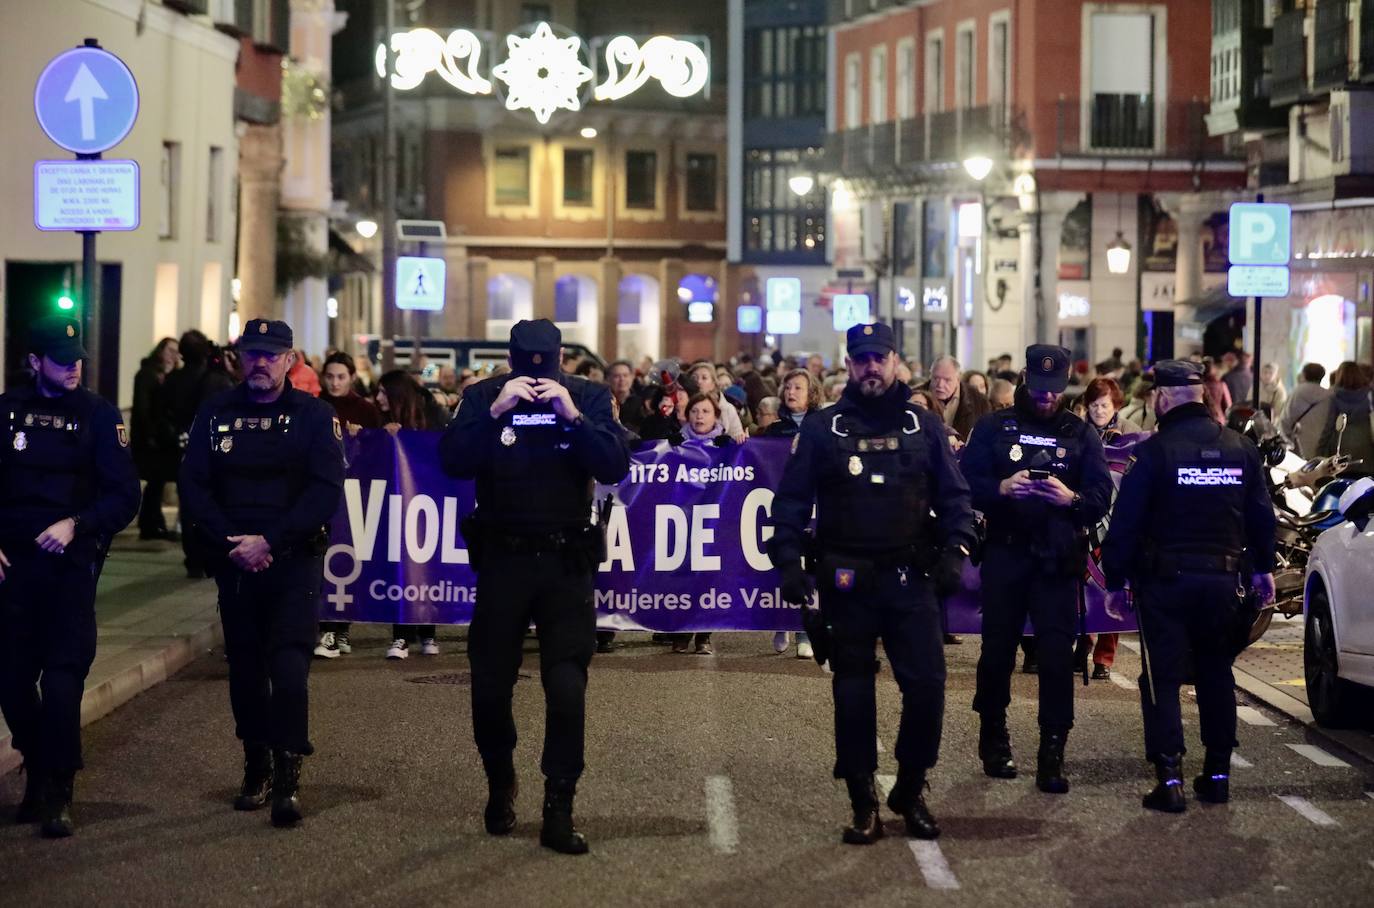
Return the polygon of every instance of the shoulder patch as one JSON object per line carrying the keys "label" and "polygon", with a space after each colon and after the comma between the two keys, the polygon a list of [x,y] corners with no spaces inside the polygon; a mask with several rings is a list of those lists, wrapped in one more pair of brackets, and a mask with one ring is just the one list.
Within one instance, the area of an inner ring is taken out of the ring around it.
{"label": "shoulder patch", "polygon": [[128,447],[128,436],[126,426],[122,423],[117,423],[115,427],[118,442],[121,447]]}

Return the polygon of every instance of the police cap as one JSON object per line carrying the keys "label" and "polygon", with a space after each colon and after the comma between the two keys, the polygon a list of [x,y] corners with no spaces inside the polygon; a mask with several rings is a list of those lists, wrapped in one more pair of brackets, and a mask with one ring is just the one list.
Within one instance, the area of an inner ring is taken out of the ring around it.
{"label": "police cap", "polygon": [[1153,368],[1154,384],[1156,388],[1169,387],[1179,387],[1203,384],[1203,370],[1200,364],[1184,360],[1165,360],[1155,364]]}
{"label": "police cap", "polygon": [[293,348],[293,333],[289,325],[283,321],[254,318],[247,322],[238,342],[238,348],[243,351],[267,353],[279,353]]}
{"label": "police cap", "polygon": [[895,352],[896,348],[895,338],[892,328],[884,323],[878,322],[871,324],[858,324],[849,328],[846,335],[846,349],[850,356],[866,353],[880,353]]}
{"label": "police cap", "polygon": [[1033,344],[1026,348],[1026,384],[1030,390],[1057,393],[1062,393],[1068,386],[1071,357],[1069,350],[1059,346],[1043,344]]}
{"label": "police cap", "polygon": [[537,378],[557,376],[560,369],[561,345],[561,331],[548,319],[520,320],[512,328],[510,338],[510,353],[512,368],[515,374]]}
{"label": "police cap", "polygon": [[47,316],[34,321],[29,328],[29,345],[32,352],[62,365],[69,365],[87,357],[87,353],[82,345],[80,323],[74,319],[61,316]]}

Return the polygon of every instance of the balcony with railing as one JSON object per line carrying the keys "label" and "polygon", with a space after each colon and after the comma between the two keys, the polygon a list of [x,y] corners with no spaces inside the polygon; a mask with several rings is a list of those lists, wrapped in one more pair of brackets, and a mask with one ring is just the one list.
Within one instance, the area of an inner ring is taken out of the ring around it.
{"label": "balcony with railing", "polygon": [[1349,0],[1319,0],[1314,15],[1313,66],[1312,88],[1316,93],[1342,87],[1347,83],[1349,76],[1350,42]]}
{"label": "balcony with railing", "polygon": [[1307,94],[1306,53],[1306,39],[1303,33],[1303,25],[1306,14],[1304,10],[1298,9],[1278,15],[1274,22],[1274,37],[1272,51],[1272,78],[1269,103],[1274,106],[1290,105],[1299,101]]}
{"label": "balcony with railing", "polygon": [[824,170],[848,177],[897,177],[905,173],[910,175],[924,167],[956,162],[972,154],[1003,155],[1010,149],[1011,133],[1009,111],[1003,105],[946,111],[840,131],[827,136]]}
{"label": "balcony with railing", "polygon": [[1198,99],[1183,101],[1159,101],[1150,95],[1097,94],[1088,99],[1062,98],[1038,107],[1032,127],[1036,130],[1035,146],[1037,154],[1052,154],[1059,157],[1110,157],[1180,159],[1194,161],[1234,159],[1235,153],[1226,151],[1223,141],[1209,137],[1205,119],[1209,109],[1208,102]]}

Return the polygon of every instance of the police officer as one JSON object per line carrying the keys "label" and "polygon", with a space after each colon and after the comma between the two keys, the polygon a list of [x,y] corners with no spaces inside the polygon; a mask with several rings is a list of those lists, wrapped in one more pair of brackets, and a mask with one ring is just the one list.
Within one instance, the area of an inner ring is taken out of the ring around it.
{"label": "police officer", "polygon": [[[939,418],[908,402],[908,389],[896,379],[897,358],[892,328],[882,323],[854,326],[847,334],[849,381],[838,404],[805,417],[773,502],[774,533],[769,551],[782,576],[782,597],[793,604],[808,601],[813,589],[801,566],[803,554],[809,554],[827,635],[813,636],[819,662],[829,649],[835,712],[836,777],[846,781],[854,818],[841,837],[848,844],[871,844],[883,835],[874,775],[877,768],[875,683],[877,639],[881,638],[903,698],[895,753],[900,769],[887,806],[904,818],[909,835],[928,840],[941,832],[925,801],[926,776],[937,760],[943,720],[945,672],[941,607],[936,597],[957,587],[961,566],[975,540],[968,488],[958,469]],[[815,504],[816,537],[810,553],[804,535]]]}
{"label": "police officer", "polygon": [[1080,628],[1081,589],[1086,563],[1086,532],[1108,511],[1113,487],[1101,442],[1092,427],[1059,405],[1068,382],[1071,354],[1062,347],[1040,344],[1028,346],[1024,384],[1015,391],[1013,407],[984,416],[974,427],[960,464],[972,490],[973,506],[985,514],[987,534],[982,566],[982,643],[973,708],[980,716],[979,756],[988,777],[1013,778],[1017,775],[1005,719],[1016,652],[1028,614],[1037,640],[1040,738],[1036,782],[1041,792],[1064,793],[1070,788],[1063,772],[1064,746],[1073,721],[1073,650]]}
{"label": "police officer", "polygon": [[251,319],[238,342],[243,375],[242,383],[207,400],[195,417],[178,485],[183,505],[208,554],[219,592],[219,604],[229,665],[231,707],[246,759],[242,786],[235,810],[257,810],[271,801],[271,822],[290,827],[303,817],[298,788],[303,756],[309,755],[307,681],[314,644],[327,526],[341,499],[344,472],[340,424],[329,405],[291,387],[286,375],[295,362],[292,331],[285,322]]}
{"label": "police officer", "polygon": [[1274,597],[1275,520],[1258,450],[1249,440],[1212,420],[1204,402],[1202,366],[1187,361],[1165,361],[1154,366],[1158,433],[1135,447],[1135,462],[1123,478],[1101,555],[1108,588],[1118,590],[1131,580],[1141,627],[1144,668],[1140,682],[1147,759],[1156,765],[1158,786],[1143,798],[1144,807],[1172,813],[1185,811],[1181,764],[1184,748],[1178,690],[1187,677],[1190,652],[1205,754],[1202,772],[1192,783],[1199,800],[1224,804],[1229,798],[1229,767],[1236,729],[1236,708],[1231,664],[1238,650],[1230,641],[1234,619],[1248,616],[1240,601],[1247,584],[1262,603]]}
{"label": "police officer", "polygon": [[602,554],[601,528],[592,524],[593,482],[616,483],[628,473],[630,452],[614,419],[606,386],[560,372],[561,333],[549,320],[517,322],[510,333],[510,373],[476,383],[465,391],[456,416],[439,443],[441,463],[450,476],[475,479],[478,510],[461,525],[478,578],[476,605],[469,636],[474,736],[490,786],[484,817],[487,833],[504,836],[514,829],[517,786],[513,760],[516,736],[511,704],[526,632],[533,618],[539,636],[541,677],[547,707],[542,769],[546,778],[541,845],[566,854],[586,854],[588,842],[575,828],[572,815],[576,784],[583,769],[586,673],[596,644],[593,582]]}
{"label": "police officer", "polygon": [[15,820],[21,823],[41,822],[41,835],[53,838],[73,835],[71,810],[74,776],[82,767],[80,712],[84,683],[95,656],[97,637],[94,603],[97,582],[112,536],[128,525],[139,509],[140,489],[121,415],[117,407],[81,386],[85,356],[77,320],[49,316],[30,325],[28,362],[35,380],[0,396],[0,415],[6,430],[0,445],[0,709],[24,760],[27,787]]}

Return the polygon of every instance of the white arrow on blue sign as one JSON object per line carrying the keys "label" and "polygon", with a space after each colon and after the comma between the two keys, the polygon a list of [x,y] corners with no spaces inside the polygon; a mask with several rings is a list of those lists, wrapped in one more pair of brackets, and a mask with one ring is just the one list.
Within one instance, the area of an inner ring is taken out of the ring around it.
{"label": "white arrow on blue sign", "polygon": [[39,125],[50,139],[62,148],[77,154],[98,154],[110,149],[124,139],[131,130],[137,117],[139,102],[137,85],[129,68],[116,55],[97,47],[79,47],[60,54],[46,65],[35,87],[34,104]]}

